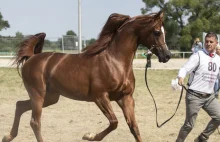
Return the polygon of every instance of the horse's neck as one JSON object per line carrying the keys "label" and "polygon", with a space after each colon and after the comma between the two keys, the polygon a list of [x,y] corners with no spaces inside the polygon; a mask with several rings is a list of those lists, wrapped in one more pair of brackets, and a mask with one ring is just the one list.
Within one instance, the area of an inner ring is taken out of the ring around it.
{"label": "horse's neck", "polygon": [[133,59],[134,58],[137,47],[137,37],[131,34],[130,35],[126,34],[128,35],[122,34],[118,36],[117,35],[114,41],[111,45],[112,47],[110,51],[115,58],[121,61],[124,65],[128,66],[132,65]]}

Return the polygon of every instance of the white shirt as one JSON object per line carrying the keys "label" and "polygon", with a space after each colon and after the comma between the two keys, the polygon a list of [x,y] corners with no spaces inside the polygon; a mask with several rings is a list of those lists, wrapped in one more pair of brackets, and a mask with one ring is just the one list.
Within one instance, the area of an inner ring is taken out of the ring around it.
{"label": "white shirt", "polygon": [[204,47],[203,49],[191,55],[189,59],[185,65],[179,70],[178,77],[180,77],[185,78],[187,74],[190,74],[189,81],[188,80],[189,85],[189,89],[196,91],[198,91],[203,93],[207,93],[209,94],[213,92],[214,85],[216,80],[219,75],[220,62],[220,58],[215,52],[214,55],[215,56],[211,57],[208,54],[208,53]]}

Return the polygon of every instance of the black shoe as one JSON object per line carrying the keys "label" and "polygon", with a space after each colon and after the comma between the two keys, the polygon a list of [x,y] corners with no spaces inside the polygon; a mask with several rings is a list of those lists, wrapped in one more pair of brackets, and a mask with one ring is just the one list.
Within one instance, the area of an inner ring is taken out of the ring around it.
{"label": "black shoe", "polygon": [[196,142],[207,142],[207,140],[201,140],[203,139],[199,136],[193,141]]}

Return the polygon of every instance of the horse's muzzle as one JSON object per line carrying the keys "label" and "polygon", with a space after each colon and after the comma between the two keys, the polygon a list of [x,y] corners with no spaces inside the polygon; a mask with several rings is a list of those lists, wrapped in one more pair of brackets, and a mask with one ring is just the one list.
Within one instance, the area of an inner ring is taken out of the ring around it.
{"label": "horse's muzzle", "polygon": [[163,56],[159,56],[159,62],[163,62],[164,63],[168,62],[171,57],[171,55],[170,50],[168,53]]}

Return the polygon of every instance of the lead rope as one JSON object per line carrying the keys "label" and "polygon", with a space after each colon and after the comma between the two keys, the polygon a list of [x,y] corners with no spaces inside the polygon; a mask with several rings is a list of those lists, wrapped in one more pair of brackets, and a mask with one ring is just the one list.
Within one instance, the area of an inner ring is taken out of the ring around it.
{"label": "lead rope", "polygon": [[[174,117],[179,107],[182,97],[183,93],[183,89],[184,89],[188,92],[187,88],[183,85],[182,86],[181,92],[178,104],[174,113],[172,116],[161,124],[159,126],[158,119],[158,111],[157,107],[156,102],[149,88],[147,80],[147,70],[148,66],[146,63],[145,72],[145,80],[146,86],[153,100],[156,112],[156,123],[158,128],[160,128]],[[218,126],[217,131],[218,129],[218,133],[220,136],[220,131]],[[218,91],[220,88],[219,86]]]}
{"label": "lead rope", "polygon": [[156,123],[158,128],[162,127],[162,126],[172,119],[175,115],[179,107],[182,97],[183,93],[183,89],[187,90],[185,86],[183,85],[182,87],[180,96],[178,104],[174,113],[171,117],[161,124],[159,126],[158,119],[158,111],[157,107],[156,102],[149,88],[147,80],[147,72],[148,68],[147,70],[147,65],[146,63],[145,74],[145,80],[146,86],[153,100],[156,112]]}

